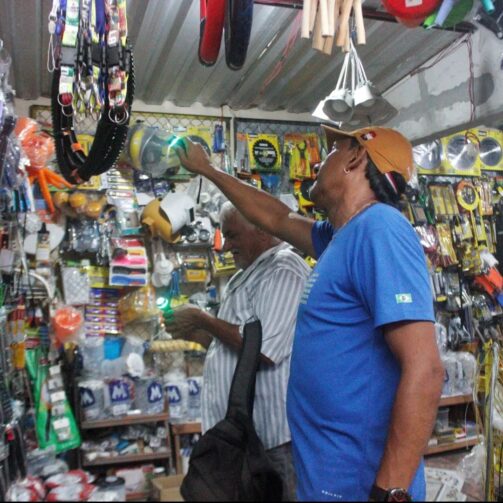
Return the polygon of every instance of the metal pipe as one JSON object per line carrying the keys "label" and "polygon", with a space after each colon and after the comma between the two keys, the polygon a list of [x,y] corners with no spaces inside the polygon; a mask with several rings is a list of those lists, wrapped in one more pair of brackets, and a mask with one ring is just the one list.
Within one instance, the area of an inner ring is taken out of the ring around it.
{"label": "metal pipe", "polygon": [[[397,19],[386,11],[379,11],[374,9],[363,7],[363,18],[385,22],[398,23]],[[254,3],[264,5],[297,9],[303,9],[303,0],[254,0]],[[432,29],[436,29],[448,31],[452,31],[458,33],[474,33],[477,29],[471,22],[462,22],[451,28],[435,27]]]}

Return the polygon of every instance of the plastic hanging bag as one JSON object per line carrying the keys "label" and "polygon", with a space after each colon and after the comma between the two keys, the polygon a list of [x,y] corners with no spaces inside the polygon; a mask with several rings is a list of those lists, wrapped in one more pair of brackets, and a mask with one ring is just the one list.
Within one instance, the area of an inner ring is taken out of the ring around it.
{"label": "plastic hanging bag", "polygon": [[482,442],[474,447],[471,452],[462,459],[457,468],[457,470],[464,475],[465,481],[479,487],[483,486],[485,478],[486,458],[486,448],[484,442]]}
{"label": "plastic hanging bag", "polygon": [[448,336],[446,327],[437,321],[435,324],[435,329],[436,335],[437,345],[442,356],[446,354],[448,349]]}

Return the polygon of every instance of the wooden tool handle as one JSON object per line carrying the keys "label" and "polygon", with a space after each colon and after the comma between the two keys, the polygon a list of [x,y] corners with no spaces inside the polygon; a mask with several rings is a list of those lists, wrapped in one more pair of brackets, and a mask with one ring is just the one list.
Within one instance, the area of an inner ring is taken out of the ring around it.
{"label": "wooden tool handle", "polygon": [[364,23],[362,7],[362,0],[354,0],[353,4],[353,8],[355,19],[357,38],[357,44],[366,44],[366,37]]}
{"label": "wooden tool handle", "polygon": [[331,36],[332,37],[326,37],[324,38],[324,42],[323,53],[329,56],[332,54],[333,48],[335,41],[335,37]]}
{"label": "wooden tool handle", "polygon": [[323,36],[322,35],[322,24],[320,12],[318,9],[318,13],[316,17],[316,20],[314,28],[313,37],[313,48],[320,51],[323,51],[325,41]]}
{"label": "wooden tool handle", "polygon": [[329,15],[328,0],[319,0],[319,12],[321,24],[321,32],[323,37],[331,36],[330,29],[330,20]]}
{"label": "wooden tool handle", "polygon": [[339,28],[340,17],[342,4],[342,0],[335,0],[334,11],[333,23],[334,25],[334,37],[337,33]]}
{"label": "wooden tool handle", "polygon": [[311,0],[310,11],[310,33],[314,32],[315,24],[316,19],[317,15],[319,0]]}
{"label": "wooden tool handle", "polygon": [[311,18],[312,0],[304,0],[303,7],[302,29],[301,34],[301,38],[310,38],[311,26]]}
{"label": "wooden tool handle", "polygon": [[343,0],[341,13],[340,18],[339,28],[338,35],[336,41],[336,45],[340,47],[344,47],[347,41],[349,34],[349,20],[353,3],[353,0]]}
{"label": "wooden tool handle", "polygon": [[337,0],[328,0],[328,14],[330,37],[332,37],[335,35],[336,27],[335,21],[336,21],[335,15],[336,1]]}

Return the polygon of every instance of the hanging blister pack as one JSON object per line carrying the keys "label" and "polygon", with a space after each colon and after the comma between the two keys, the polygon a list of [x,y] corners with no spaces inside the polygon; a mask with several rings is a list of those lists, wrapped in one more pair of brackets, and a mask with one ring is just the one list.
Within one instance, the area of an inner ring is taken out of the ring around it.
{"label": "hanging blister pack", "polygon": [[62,268],[62,276],[63,288],[65,299],[65,303],[68,305],[84,305],[89,303],[90,299],[90,281],[87,271],[86,262],[79,267],[69,267],[67,266]]}

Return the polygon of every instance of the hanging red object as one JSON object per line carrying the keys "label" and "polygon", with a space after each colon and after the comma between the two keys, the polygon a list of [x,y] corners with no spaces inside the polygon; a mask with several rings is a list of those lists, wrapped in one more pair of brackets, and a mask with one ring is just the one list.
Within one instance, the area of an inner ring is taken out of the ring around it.
{"label": "hanging red object", "polygon": [[418,18],[402,18],[396,17],[397,21],[403,25],[410,28],[414,28],[419,26],[424,22],[425,18],[426,17],[422,16]]}
{"label": "hanging red object", "polygon": [[415,20],[426,17],[438,8],[441,2],[440,0],[383,0],[382,2],[384,7],[388,12],[402,21],[405,20]]}
{"label": "hanging red object", "polygon": [[200,33],[199,56],[200,62],[207,66],[211,66],[215,64],[218,58],[221,44],[225,18],[226,0],[200,0]]}

